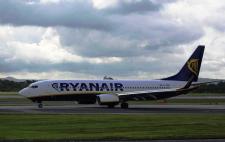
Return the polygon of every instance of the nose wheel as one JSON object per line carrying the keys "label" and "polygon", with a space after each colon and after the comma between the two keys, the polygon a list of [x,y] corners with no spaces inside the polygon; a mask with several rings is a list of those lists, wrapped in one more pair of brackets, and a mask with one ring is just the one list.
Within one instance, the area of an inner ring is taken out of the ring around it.
{"label": "nose wheel", "polygon": [[43,105],[41,101],[38,101],[38,108],[43,108]]}
{"label": "nose wheel", "polygon": [[122,109],[126,109],[129,108],[129,104],[125,102],[123,102],[122,104],[121,102],[121,107]]}

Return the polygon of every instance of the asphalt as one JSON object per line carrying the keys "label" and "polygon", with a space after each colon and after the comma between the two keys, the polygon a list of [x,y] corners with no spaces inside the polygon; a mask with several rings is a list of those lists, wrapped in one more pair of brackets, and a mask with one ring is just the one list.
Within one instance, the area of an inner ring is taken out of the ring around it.
{"label": "asphalt", "polygon": [[130,105],[130,109],[121,109],[120,107],[112,108],[108,108],[103,106],[95,105],[79,105],[73,104],[75,105],[55,106],[45,106],[41,109],[34,105],[24,106],[0,106],[0,114],[3,113],[11,113],[32,114],[142,114],[161,113],[225,113],[225,105]]}
{"label": "asphalt", "polygon": [[[171,99],[225,99],[225,96],[191,96],[182,95],[174,97]],[[26,98],[24,96],[16,95],[0,95],[0,99],[7,99],[8,98],[12,99],[12,98],[16,99],[20,99],[24,98],[22,99]]]}
{"label": "asphalt", "polygon": [[[104,141],[100,140],[42,140],[40,141],[43,142],[225,142],[225,139],[189,139],[187,140],[102,140]],[[39,142],[40,140],[3,140],[1,141],[0,139],[0,142]]]}
{"label": "asphalt", "polygon": [[[68,102],[50,103],[50,106],[47,102],[47,106],[44,105],[44,108],[40,109],[38,108],[36,104],[30,102],[22,96],[18,95],[1,95],[0,98],[0,110],[0,114],[3,113],[15,113],[38,114],[43,114],[41,113],[48,114],[103,114],[101,113],[108,114],[133,114],[156,113],[225,113],[225,104],[221,105],[199,105],[195,104],[189,105],[184,105],[178,104],[180,105],[164,104],[149,104],[151,105],[145,104],[147,105],[139,104],[131,104],[128,109],[121,109],[118,105],[115,109],[110,109],[106,107],[97,105],[98,104],[90,105],[80,105],[76,104],[73,102]],[[225,96],[179,96],[172,98],[175,99],[225,99]],[[5,100],[3,99],[19,99],[17,100]]]}

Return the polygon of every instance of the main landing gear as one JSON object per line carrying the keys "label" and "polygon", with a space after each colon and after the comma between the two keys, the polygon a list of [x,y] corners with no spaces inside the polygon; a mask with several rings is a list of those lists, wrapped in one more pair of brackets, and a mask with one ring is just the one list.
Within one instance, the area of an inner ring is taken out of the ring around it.
{"label": "main landing gear", "polygon": [[120,106],[121,106],[122,109],[126,109],[129,108],[129,104],[125,102],[122,102]]}

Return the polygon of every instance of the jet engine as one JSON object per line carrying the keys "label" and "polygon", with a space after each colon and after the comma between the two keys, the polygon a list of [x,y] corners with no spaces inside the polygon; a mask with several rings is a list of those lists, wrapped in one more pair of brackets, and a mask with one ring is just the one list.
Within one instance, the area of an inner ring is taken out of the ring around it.
{"label": "jet engine", "polygon": [[102,94],[97,96],[97,101],[99,105],[104,105],[113,106],[119,104],[119,97],[117,95],[109,94]]}

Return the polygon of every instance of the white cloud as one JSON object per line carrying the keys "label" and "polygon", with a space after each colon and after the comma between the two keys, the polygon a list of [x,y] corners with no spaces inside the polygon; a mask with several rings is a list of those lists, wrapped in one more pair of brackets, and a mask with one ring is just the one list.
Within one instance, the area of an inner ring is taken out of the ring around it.
{"label": "white cloud", "polygon": [[172,20],[177,22],[177,24],[184,25],[197,25],[198,28],[193,29],[192,31],[199,30],[205,31],[201,38],[197,40],[193,40],[193,41],[187,44],[183,44],[183,46],[186,51],[186,55],[192,52],[197,45],[202,44],[206,45],[206,47],[201,71],[200,76],[203,77],[221,78],[225,78],[224,73],[224,69],[225,63],[223,62],[225,59],[225,47],[224,49],[225,41],[225,27],[223,23],[225,23],[224,13],[225,11],[225,4],[223,0],[213,1],[209,0],[199,1],[191,0],[187,1],[178,1],[175,3],[171,3],[165,6],[163,10],[161,11],[164,16],[168,17]]}
{"label": "white cloud", "polygon": [[[7,33],[3,30],[0,34],[0,38],[4,40],[5,39],[9,40],[4,44],[8,47],[2,47],[2,51],[1,55],[8,56],[4,59],[9,63],[11,62],[18,61],[25,62],[29,64],[35,63],[36,64],[57,64],[67,62],[73,62],[77,63],[82,62],[86,62],[94,64],[106,64],[123,61],[122,60],[122,59],[118,57],[111,57],[97,58],[99,57],[91,58],[84,57],[74,54],[73,54],[68,51],[61,45],[60,41],[59,36],[56,30],[52,28],[46,28],[44,32],[43,32],[41,36],[40,41],[36,42],[30,42],[32,43],[25,42],[22,40],[10,40],[8,39],[13,39],[15,35],[15,34],[19,35],[17,34],[19,33],[14,33],[19,30],[14,31],[14,28],[6,27],[6,29],[10,29],[10,33],[9,34]],[[20,35],[22,38],[23,39],[23,35]]]}
{"label": "white cloud", "polygon": [[46,4],[51,3],[58,3],[62,0],[40,0],[40,3]]}
{"label": "white cloud", "polygon": [[88,79],[102,79],[102,77],[98,77],[94,75],[88,75],[84,73],[69,72],[59,71],[40,72],[37,73],[33,72],[21,71],[19,72],[2,73],[0,73],[0,77],[2,78],[10,76],[12,76],[18,79],[32,79],[36,80],[43,79]]}
{"label": "white cloud", "polygon": [[92,2],[93,6],[97,9],[102,9],[115,6],[118,2],[118,0],[92,0]]}
{"label": "white cloud", "polygon": [[221,20],[224,20],[223,11],[224,13],[225,4],[223,0],[211,1],[213,0],[197,0],[199,1],[193,0],[181,0],[174,3],[169,3],[165,5],[163,10],[161,11],[163,15],[170,18],[172,20],[177,21],[178,24],[187,24],[185,25],[192,24],[190,25],[196,24],[200,24],[201,26],[205,26],[209,24],[210,23],[217,21],[219,23],[221,23]]}
{"label": "white cloud", "polygon": [[[173,74],[179,70],[186,60],[199,44],[205,44],[206,48],[203,62],[203,66],[200,76],[205,77],[225,78],[224,72],[225,60],[224,54],[225,52],[225,28],[224,23],[225,3],[221,0],[214,1],[210,0],[183,0],[167,2],[137,0],[133,1],[127,0],[122,1],[114,0],[110,1],[104,0],[91,0],[87,1],[77,0],[45,0],[35,1],[29,5],[23,1],[10,1],[1,1],[0,6],[1,15],[0,13],[0,51],[0,66],[2,75],[14,76],[21,78],[25,77],[32,78],[64,78],[98,78],[105,75],[112,75],[118,78],[139,78],[143,79],[158,78]],[[16,4],[17,8],[15,13],[10,13]],[[145,3],[152,6],[151,8],[145,6]],[[1,7],[7,7],[5,10]]]}

